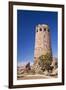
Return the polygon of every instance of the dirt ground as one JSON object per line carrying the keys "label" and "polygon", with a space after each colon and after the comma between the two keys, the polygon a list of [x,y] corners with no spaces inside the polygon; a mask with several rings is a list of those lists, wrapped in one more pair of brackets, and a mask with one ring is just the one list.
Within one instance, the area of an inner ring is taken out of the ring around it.
{"label": "dirt ground", "polygon": [[39,75],[24,75],[26,76],[17,77],[17,80],[21,80],[32,79],[48,79],[53,78],[57,78],[57,76],[51,76]]}

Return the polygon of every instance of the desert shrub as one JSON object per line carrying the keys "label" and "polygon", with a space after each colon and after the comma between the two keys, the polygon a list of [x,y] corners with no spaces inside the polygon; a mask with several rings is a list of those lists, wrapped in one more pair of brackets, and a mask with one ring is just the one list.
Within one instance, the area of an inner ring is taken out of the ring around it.
{"label": "desert shrub", "polygon": [[26,69],[31,70],[30,62],[28,62],[25,67]]}
{"label": "desert shrub", "polygon": [[41,55],[39,58],[39,64],[41,68],[43,71],[46,70],[49,72],[51,66],[50,66],[52,62],[52,55],[49,53],[45,54],[47,55]]}

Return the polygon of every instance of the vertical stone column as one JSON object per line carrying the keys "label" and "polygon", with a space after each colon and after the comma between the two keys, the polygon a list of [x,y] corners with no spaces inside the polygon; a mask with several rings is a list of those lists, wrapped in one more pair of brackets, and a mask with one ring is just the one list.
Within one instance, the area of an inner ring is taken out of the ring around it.
{"label": "vertical stone column", "polygon": [[35,37],[35,43],[34,56],[34,63],[38,63],[38,59],[41,55],[45,55],[47,53],[51,53],[52,55],[51,44],[50,35],[50,31],[48,25],[44,24],[39,24],[36,26]]}

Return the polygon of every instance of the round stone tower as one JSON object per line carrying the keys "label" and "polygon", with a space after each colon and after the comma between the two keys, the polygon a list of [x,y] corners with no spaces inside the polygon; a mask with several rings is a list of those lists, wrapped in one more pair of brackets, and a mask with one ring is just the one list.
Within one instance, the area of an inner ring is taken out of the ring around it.
{"label": "round stone tower", "polygon": [[51,44],[50,35],[50,33],[49,26],[45,24],[38,24],[36,27],[35,40],[35,44],[34,57],[34,63],[38,63],[38,59],[41,55],[45,55],[47,53],[51,53],[52,56]]}

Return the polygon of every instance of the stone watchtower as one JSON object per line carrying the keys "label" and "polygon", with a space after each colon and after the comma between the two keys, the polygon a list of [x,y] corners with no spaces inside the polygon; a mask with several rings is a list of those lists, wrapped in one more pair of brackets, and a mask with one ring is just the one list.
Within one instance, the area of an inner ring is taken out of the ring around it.
{"label": "stone watchtower", "polygon": [[36,27],[35,40],[35,44],[34,57],[34,64],[38,63],[38,60],[39,56],[44,55],[47,53],[51,53],[52,56],[51,44],[50,35],[49,26],[45,24],[38,24]]}

